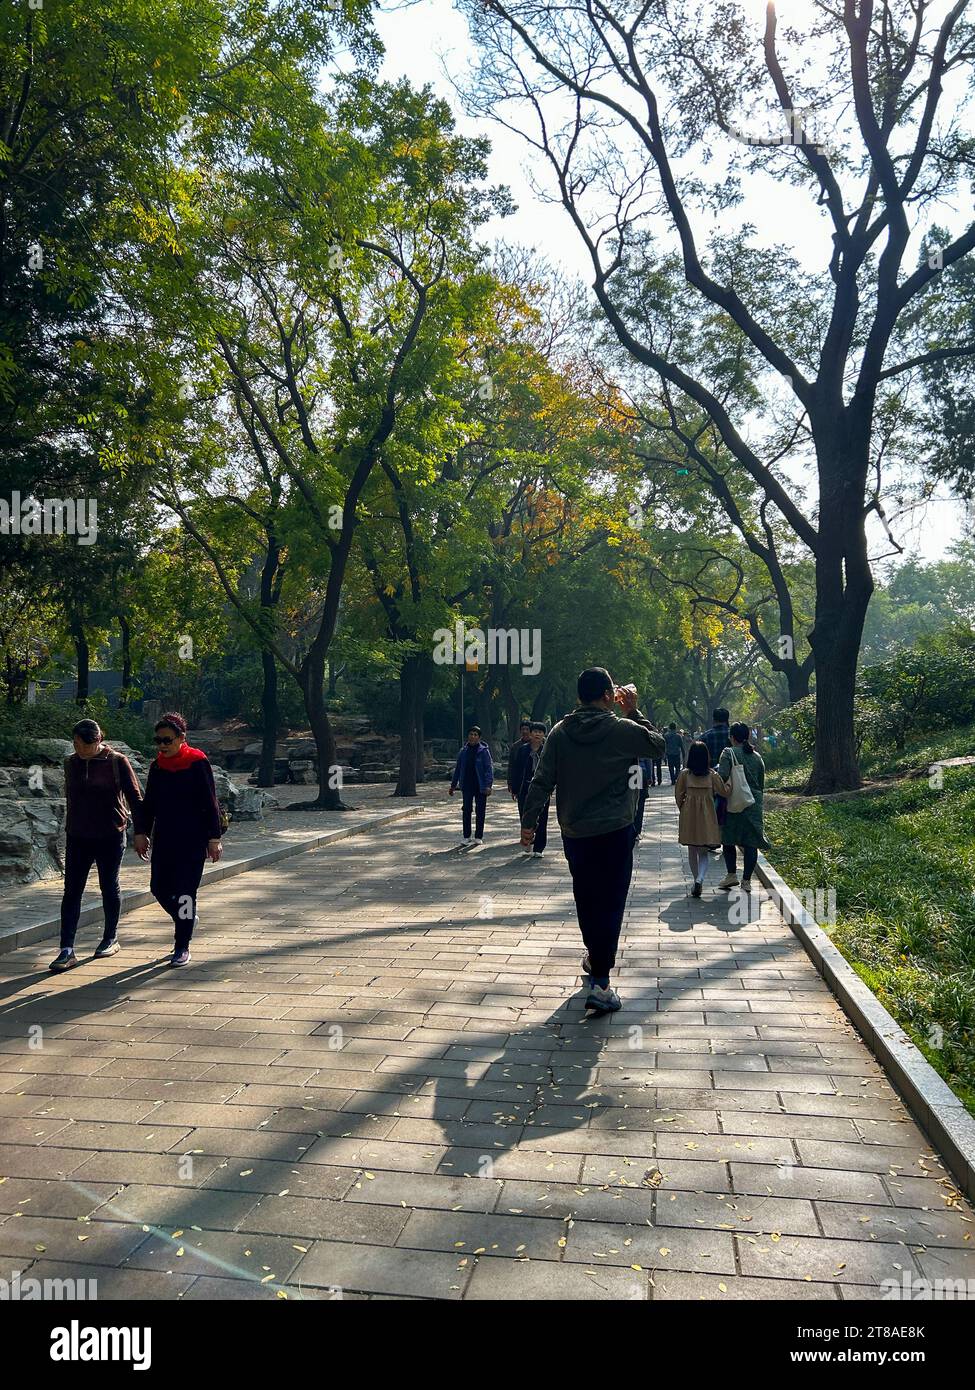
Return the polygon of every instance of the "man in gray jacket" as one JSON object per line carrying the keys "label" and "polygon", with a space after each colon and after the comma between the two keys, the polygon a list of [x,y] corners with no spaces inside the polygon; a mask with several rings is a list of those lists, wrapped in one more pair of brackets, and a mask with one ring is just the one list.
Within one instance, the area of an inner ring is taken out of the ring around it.
{"label": "man in gray jacket", "polygon": [[637,709],[637,693],[634,686],[616,687],[605,668],[589,668],[580,674],[577,687],[579,708],[556,725],[546,742],[526,797],[522,819],[522,846],[531,845],[541,808],[554,789],[564,852],[569,865],[580,928],[587,951],[581,966],[588,989],[586,1012],[606,1013],[620,1009],[622,1003],[610,983],[632,873],[634,834],[633,825],[640,785],[639,758],[661,758],[665,740]]}

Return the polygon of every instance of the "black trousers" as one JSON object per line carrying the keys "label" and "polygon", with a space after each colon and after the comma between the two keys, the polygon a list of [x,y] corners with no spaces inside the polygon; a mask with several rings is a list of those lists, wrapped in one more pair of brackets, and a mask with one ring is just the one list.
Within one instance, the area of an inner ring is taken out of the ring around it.
{"label": "black trousers", "polygon": [[535,829],[535,837],[531,846],[532,850],[538,853],[543,852],[547,844],[550,801],[546,800],[541,810]]}
{"label": "black trousers", "polygon": [[89,839],[72,835],[66,837],[65,878],[60,917],[60,949],[73,949],[78,926],[83,895],[92,866],[96,865],[104,915],[104,939],[115,938],[120,913],[121,899],[119,871],[125,846],[124,831],[114,835]]}
{"label": "black trousers", "polygon": [[582,838],[563,836],[563,848],[570,870],[579,926],[589,956],[592,974],[598,978],[607,977],[615,964],[616,953],[632,874],[634,830],[631,824],[606,834]]}
{"label": "black trousers", "polygon": [[677,755],[672,756],[668,756],[667,761],[671,785],[675,784],[681,769],[681,758]]}
{"label": "black trousers", "polygon": [[472,826],[472,811],[476,806],[474,836],[479,839],[483,838],[487,797],[486,793],[469,791],[464,788],[462,803],[463,832],[464,838],[470,839]]}
{"label": "black trousers", "polygon": [[662,785],[662,759],[651,759],[651,785]]}
{"label": "black trousers", "polygon": [[642,831],[644,820],[646,802],[648,797],[648,787],[642,787],[638,795],[638,801],[633,824],[635,835],[642,835]]}
{"label": "black trousers", "polygon": [[[757,863],[758,848],[753,846],[743,846],[743,875],[746,880],[751,878]],[[724,845],[723,850],[726,867],[729,873],[735,873],[737,869],[736,845]]]}
{"label": "black trousers", "polygon": [[187,948],[192,936],[197,914],[197,896],[206,857],[204,849],[198,853],[181,849],[178,854],[153,847],[151,862],[150,890],[165,912],[172,918],[175,932],[175,950]]}

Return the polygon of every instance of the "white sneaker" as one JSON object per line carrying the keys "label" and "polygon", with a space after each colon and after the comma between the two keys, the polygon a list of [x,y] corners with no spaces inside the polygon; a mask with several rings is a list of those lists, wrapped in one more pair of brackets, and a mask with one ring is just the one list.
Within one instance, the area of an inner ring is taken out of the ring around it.
{"label": "white sneaker", "polygon": [[473,838],[469,837],[463,839],[460,843],[460,847],[470,847],[474,842]]}
{"label": "white sneaker", "polygon": [[474,845],[479,846],[483,844],[483,839],[475,837],[471,843]]}
{"label": "white sneaker", "polygon": [[728,872],[718,883],[718,888],[722,890],[728,890],[734,887],[737,887],[739,882],[737,874]]}
{"label": "white sneaker", "polygon": [[541,858],[543,855],[543,851],[534,850],[536,851],[532,851],[532,857],[536,857]]}

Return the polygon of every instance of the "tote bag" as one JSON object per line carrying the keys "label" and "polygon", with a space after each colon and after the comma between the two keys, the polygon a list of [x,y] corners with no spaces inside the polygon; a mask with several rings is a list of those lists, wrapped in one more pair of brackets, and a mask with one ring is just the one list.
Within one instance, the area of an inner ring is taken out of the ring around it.
{"label": "tote bag", "polygon": [[736,756],[733,748],[730,753],[732,758],[731,779],[732,788],[727,802],[728,812],[735,813],[742,812],[755,803],[755,798],[747,781],[743,764]]}

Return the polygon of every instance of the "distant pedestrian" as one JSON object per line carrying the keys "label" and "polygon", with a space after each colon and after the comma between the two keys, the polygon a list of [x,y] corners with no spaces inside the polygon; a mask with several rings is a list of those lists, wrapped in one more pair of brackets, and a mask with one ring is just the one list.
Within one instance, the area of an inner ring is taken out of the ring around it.
{"label": "distant pedestrian", "polygon": [[635,686],[617,687],[604,667],[583,670],[577,684],[579,707],[556,725],[547,739],[528,793],[522,823],[522,845],[531,845],[542,806],[554,790],[564,852],[570,869],[579,924],[587,952],[581,965],[587,991],[586,1012],[603,1013],[619,1010],[622,1001],[610,984],[632,874],[634,834],[633,824],[638,791],[634,773],[639,759],[661,756],[664,739],[638,710]]}
{"label": "distant pedestrian", "polygon": [[121,907],[119,872],[124,851],[129,813],[135,817],[142,803],[142,792],[128,759],[105,744],[101,727],[92,719],[82,719],[72,729],[74,752],[64,763],[66,813],[65,885],[61,904],[59,953],[49,968],[54,974],[69,970],[80,964],[74,949],[84,891],[93,864],[97,869],[104,919],[102,937],[93,954],[98,959],[118,953],[117,929]]}
{"label": "distant pedestrian", "polygon": [[685,760],[683,742],[678,732],[676,723],[672,722],[664,734],[665,753],[667,761],[671,785],[675,784],[682,766]]}
{"label": "distant pedestrian", "polygon": [[216,862],[221,858],[223,826],[211,766],[205,752],[187,744],[187,723],[180,713],[165,713],[155,725],[156,757],[149,770],[144,801],[136,820],[135,848],[143,859],[151,859],[150,891],[173,921],[175,936],[171,967],[186,966],[190,961],[189,945],[197,922],[197,896],[206,860]]}
{"label": "distant pedestrian", "polygon": [[748,724],[736,723],[730,726],[731,745],[722,752],[719,768],[721,778],[731,784],[734,766],[740,766],[753,799],[752,804],[739,811],[728,810],[721,828],[721,836],[727,873],[718,886],[724,890],[738,886],[736,845],[743,849],[743,874],[741,886],[746,892],[751,891],[758,850],[770,848],[764,832],[764,762],[750,742]]}
{"label": "distant pedestrian", "polygon": [[[523,750],[519,758],[516,769],[519,811],[523,815],[526,798],[543,750],[547,731],[544,723],[536,721],[530,724],[530,742]],[[526,857],[541,857],[547,844],[547,832],[550,801],[546,800],[541,809],[536,825],[535,836],[530,847],[525,848]]]}
{"label": "distant pedestrian", "polygon": [[[468,730],[466,742],[459,751],[449,791],[451,796],[459,786],[462,793],[463,846],[467,847],[483,843],[487,797],[493,789],[493,763],[488,745],[481,740],[481,729],[475,725]],[[472,810],[474,814],[474,833],[472,837]]]}
{"label": "distant pedestrian", "polygon": [[714,709],[712,713],[712,727],[698,734],[697,739],[704,742],[708,748],[712,768],[717,768],[721,754],[725,748],[729,746],[731,739],[729,729],[730,714],[727,708],[721,707]]}
{"label": "distant pedestrian", "polygon": [[674,788],[675,799],[679,808],[678,842],[687,848],[690,870],[693,878],[692,897],[701,898],[709,864],[710,850],[720,843],[721,836],[715,811],[715,796],[727,796],[728,786],[711,766],[707,745],[701,741],[692,742],[688,755],[687,766],[678,775]]}
{"label": "distant pedestrian", "polygon": [[[515,765],[529,745],[530,737],[531,721],[523,718],[519,727],[519,739],[512,743],[508,753],[507,764],[507,788],[513,800],[518,800],[518,794],[516,786]],[[519,820],[521,812],[521,807],[519,803]]]}

